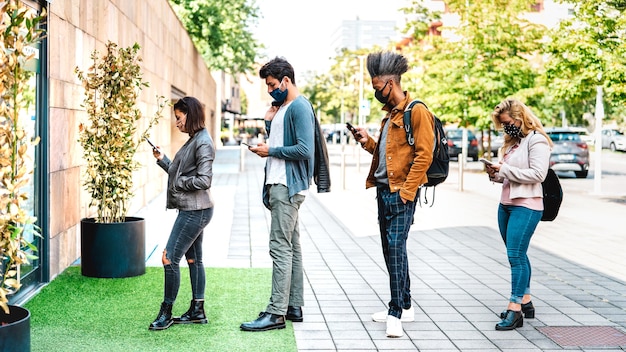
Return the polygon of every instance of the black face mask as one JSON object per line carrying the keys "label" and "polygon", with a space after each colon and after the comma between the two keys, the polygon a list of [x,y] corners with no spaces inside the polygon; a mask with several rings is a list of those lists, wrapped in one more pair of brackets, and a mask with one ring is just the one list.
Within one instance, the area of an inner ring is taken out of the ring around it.
{"label": "black face mask", "polygon": [[376,90],[375,92],[375,96],[377,100],[383,104],[387,104],[391,93],[391,89],[389,92],[386,96],[383,96],[383,93],[382,93],[385,89],[389,81],[387,81],[381,90]]}
{"label": "black face mask", "polygon": [[520,138],[524,137],[522,135],[521,128],[512,124],[508,124],[510,125],[503,125],[504,132],[514,138]]}

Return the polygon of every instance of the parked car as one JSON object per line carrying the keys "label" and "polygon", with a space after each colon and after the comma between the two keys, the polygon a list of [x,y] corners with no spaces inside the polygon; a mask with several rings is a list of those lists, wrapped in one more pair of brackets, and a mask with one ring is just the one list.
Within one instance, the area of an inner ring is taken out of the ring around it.
{"label": "parked car", "polygon": [[573,171],[577,178],[586,178],[588,174],[589,164],[589,152],[587,143],[581,139],[579,133],[574,130],[566,128],[547,128],[546,132],[554,144],[550,158],[550,167],[555,171]]}
{"label": "parked car", "polygon": [[[457,158],[462,151],[462,139],[463,129],[446,129],[446,136],[448,143],[448,153],[451,158]],[[467,153],[468,157],[471,157],[473,161],[478,161],[479,156],[478,145],[478,141],[475,135],[471,131],[467,130],[467,136],[468,140]]]}
{"label": "parked car", "polygon": [[595,141],[595,137],[592,135],[590,135],[587,129],[583,127],[570,127],[572,126],[568,127],[568,128],[578,133],[583,141],[587,143],[588,147],[594,145]]}
{"label": "parked car", "polygon": [[626,151],[626,136],[620,131],[616,129],[602,129],[602,148],[604,149],[608,148],[612,151]]}
{"label": "parked car", "polygon": [[490,150],[492,156],[497,156],[499,148],[503,146],[504,140],[504,132],[490,131],[491,141],[491,145],[489,149],[489,135],[484,134],[483,141],[483,150],[488,151],[486,150]]}

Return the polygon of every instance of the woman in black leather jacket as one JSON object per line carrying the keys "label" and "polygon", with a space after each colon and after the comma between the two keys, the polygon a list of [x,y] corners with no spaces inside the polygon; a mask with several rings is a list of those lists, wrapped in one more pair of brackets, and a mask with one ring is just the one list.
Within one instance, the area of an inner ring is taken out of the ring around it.
{"label": "woman in black leather jacket", "polygon": [[[158,316],[149,326],[149,330],[165,330],[173,324],[184,324],[191,323],[206,324],[207,320],[204,310],[205,272],[202,260],[202,248],[203,232],[213,215],[213,203],[210,191],[212,179],[212,166],[215,155],[214,144],[205,127],[205,113],[202,105],[195,97],[184,97],[173,104],[177,128],[184,133],[188,133],[190,137],[171,160],[157,148],[153,148],[153,154],[157,160],[157,164],[168,173],[167,209],[178,209],[178,215],[171,231],[162,259],[165,272],[164,297]],[[179,264],[184,254],[188,263],[193,297],[188,311],[179,317],[172,317],[172,308],[177,296],[180,284],[180,271]]]}

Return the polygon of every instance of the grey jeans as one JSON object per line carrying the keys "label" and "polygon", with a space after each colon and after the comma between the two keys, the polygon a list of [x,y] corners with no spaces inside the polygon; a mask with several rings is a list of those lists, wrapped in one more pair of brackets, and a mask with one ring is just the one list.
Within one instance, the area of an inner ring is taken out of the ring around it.
{"label": "grey jeans", "polygon": [[305,196],[296,193],[290,201],[287,187],[276,183],[269,188],[269,200],[271,207],[271,220],[269,252],[273,262],[272,279],[272,288],[270,300],[265,312],[280,315],[285,315],[289,306],[304,306],[303,289],[303,276],[302,253],[300,244],[299,223],[299,209],[304,200]]}

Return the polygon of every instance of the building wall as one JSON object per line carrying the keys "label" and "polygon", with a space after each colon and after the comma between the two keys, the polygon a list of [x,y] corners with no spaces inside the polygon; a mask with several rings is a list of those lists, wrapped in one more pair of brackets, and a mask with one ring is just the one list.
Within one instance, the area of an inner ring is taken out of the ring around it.
{"label": "building wall", "polygon": [[[206,106],[207,126],[214,139],[219,140],[219,136],[215,136],[216,126],[216,94],[215,81],[185,30],[166,0],[55,0],[49,3],[48,26],[49,56],[49,120],[50,200],[49,229],[50,277],[53,278],[80,257],[80,219],[94,215],[94,209],[89,207],[90,197],[83,188],[81,179],[83,168],[82,150],[77,141],[79,123],[87,121],[86,111],[80,107],[84,97],[84,91],[74,72],[76,66],[85,72],[92,63],[90,56],[94,49],[104,52],[107,41],[114,41],[121,47],[127,47],[136,43],[140,44],[144,78],[151,86],[142,90],[139,106],[146,117],[140,124],[147,125],[147,120],[157,109],[157,94],[172,100],[178,98],[173,92],[197,97]],[[156,164],[149,148],[145,146],[138,151],[136,158],[143,166],[135,174],[135,196],[130,205],[130,216],[165,189],[166,175]],[[169,156],[173,154],[187,137],[173,128],[173,113],[170,108],[165,111],[163,120],[150,132],[151,137]]]}

